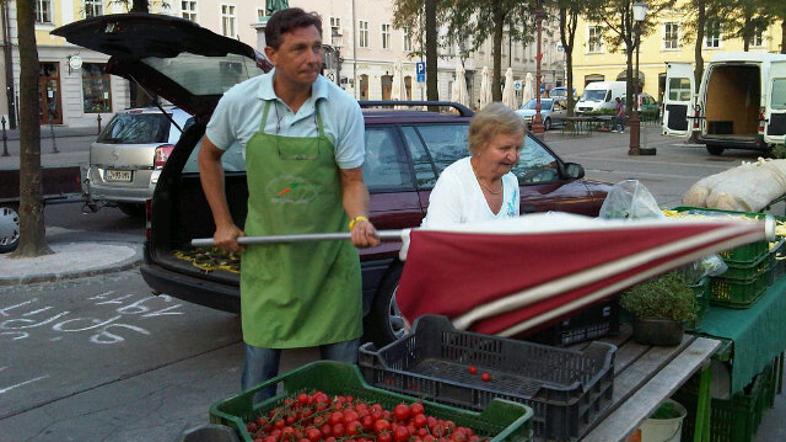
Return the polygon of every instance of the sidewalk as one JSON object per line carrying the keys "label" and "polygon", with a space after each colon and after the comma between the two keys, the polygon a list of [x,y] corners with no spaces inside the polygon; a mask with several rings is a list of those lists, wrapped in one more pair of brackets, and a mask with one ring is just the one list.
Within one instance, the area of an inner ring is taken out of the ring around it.
{"label": "sidewalk", "polygon": [[[53,125],[41,125],[40,130],[40,136],[42,140],[47,139],[51,139],[53,131],[56,138],[80,137],[89,136],[96,136],[98,132],[96,122],[96,125],[85,127],[68,127]],[[18,127],[17,129],[6,129],[6,136],[8,141],[17,141],[20,137],[20,131]],[[108,121],[102,121],[103,126]]]}
{"label": "sidewalk", "polygon": [[69,235],[72,231],[56,227],[47,227],[47,241],[54,254],[30,258],[13,258],[8,254],[0,254],[0,286],[20,285],[38,282],[49,282],[114,272],[135,267],[142,262],[142,245],[138,243],[110,241],[75,242]]}

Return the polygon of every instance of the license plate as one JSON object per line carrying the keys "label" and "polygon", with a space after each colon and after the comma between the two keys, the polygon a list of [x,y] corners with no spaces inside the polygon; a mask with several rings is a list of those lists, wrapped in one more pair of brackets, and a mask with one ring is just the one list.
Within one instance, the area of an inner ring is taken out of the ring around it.
{"label": "license plate", "polygon": [[106,170],[105,177],[105,181],[124,182],[132,182],[132,171],[128,170]]}

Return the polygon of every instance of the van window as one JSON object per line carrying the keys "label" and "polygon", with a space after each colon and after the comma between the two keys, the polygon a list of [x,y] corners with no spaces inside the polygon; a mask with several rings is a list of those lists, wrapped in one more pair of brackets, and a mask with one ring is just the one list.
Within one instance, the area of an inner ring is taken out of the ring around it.
{"label": "van window", "polygon": [[585,90],[582,97],[582,100],[587,101],[600,101],[604,100],[607,91],[603,90]]}
{"label": "van window", "polygon": [[770,104],[771,108],[781,110],[786,110],[786,79],[776,79],[773,81],[771,102]]}
{"label": "van window", "polygon": [[165,115],[158,113],[117,113],[98,137],[97,142],[109,144],[137,144],[160,143],[167,142],[169,137],[170,123],[169,119]]}
{"label": "van window", "polygon": [[690,79],[686,78],[670,78],[669,87],[669,100],[676,101],[690,101],[692,92],[691,90]]}

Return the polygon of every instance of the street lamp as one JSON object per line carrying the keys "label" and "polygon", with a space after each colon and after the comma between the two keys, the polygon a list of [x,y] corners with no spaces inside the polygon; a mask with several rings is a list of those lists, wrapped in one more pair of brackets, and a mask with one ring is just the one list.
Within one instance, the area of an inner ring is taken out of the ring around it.
{"label": "street lamp", "polygon": [[641,26],[646,17],[648,10],[648,5],[642,1],[636,1],[632,6],[636,34],[635,39],[636,59],[634,100],[631,107],[630,124],[630,130],[629,155],[655,154],[655,149],[642,149],[640,146],[640,137],[641,125],[639,107],[639,97],[641,86],[639,66],[639,60],[641,32]]}
{"label": "street lamp", "polygon": [[537,26],[537,32],[536,71],[536,88],[535,93],[536,101],[535,112],[532,123],[532,131],[535,135],[540,137],[544,134],[545,130],[543,123],[541,112],[540,88],[542,83],[541,72],[541,61],[543,56],[542,51],[542,21],[545,14],[540,0],[538,0],[535,14]]}

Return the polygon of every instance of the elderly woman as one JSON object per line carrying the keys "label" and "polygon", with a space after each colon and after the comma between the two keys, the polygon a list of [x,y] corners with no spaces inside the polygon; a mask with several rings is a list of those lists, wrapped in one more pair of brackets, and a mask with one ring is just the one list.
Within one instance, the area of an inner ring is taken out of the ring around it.
{"label": "elderly woman", "polygon": [[519,216],[519,190],[517,178],[511,171],[518,161],[525,133],[525,126],[522,118],[513,111],[500,103],[492,103],[475,115],[470,123],[468,145],[470,156],[459,160],[444,169],[430,195],[430,202],[427,214],[422,223],[422,227],[437,228],[447,225],[507,218]]}

